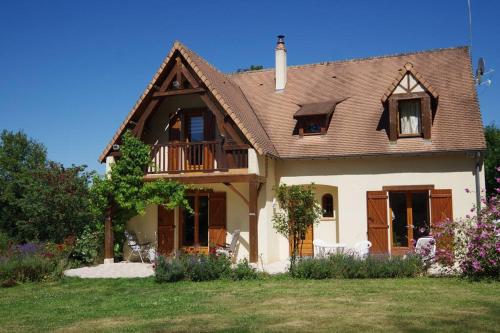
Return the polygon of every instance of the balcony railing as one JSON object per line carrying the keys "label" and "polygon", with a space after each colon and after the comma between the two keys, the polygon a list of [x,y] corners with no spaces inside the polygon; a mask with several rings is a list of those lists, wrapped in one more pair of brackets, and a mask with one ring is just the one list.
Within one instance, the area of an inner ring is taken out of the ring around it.
{"label": "balcony railing", "polygon": [[173,173],[196,172],[205,172],[222,171],[235,168],[248,168],[248,149],[225,149],[220,141],[204,141],[202,142],[180,143],[172,143],[160,145],[154,145],[152,151],[152,164],[147,171],[149,173]]}

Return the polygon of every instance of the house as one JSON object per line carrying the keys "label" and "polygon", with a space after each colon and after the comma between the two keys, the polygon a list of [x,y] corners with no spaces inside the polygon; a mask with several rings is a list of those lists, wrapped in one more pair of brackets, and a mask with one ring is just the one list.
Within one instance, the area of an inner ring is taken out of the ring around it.
{"label": "house", "polygon": [[237,259],[247,257],[253,262],[271,263],[289,258],[289,243],[272,228],[272,217],[276,208],[273,187],[279,184],[314,184],[318,201],[322,204],[324,213],[320,223],[309,231],[302,248],[303,255],[312,255],[312,239],[350,245],[367,238],[373,243],[372,252],[399,254],[411,249],[412,241],[428,233],[433,224],[442,219],[465,216],[476,202],[476,197],[463,190],[484,187],[483,160],[485,141],[468,48],[460,47],[386,56],[287,67],[284,36],[279,36],[275,50],[276,68],[236,73],[222,73],[181,43],[176,42],[149,84],[99,158],[109,166],[119,155],[120,136],[127,128],[152,147],[152,165],[145,174],[145,180],[165,178],[196,185],[200,189],[190,192],[188,199],[196,214],[191,215],[180,209],[169,211],[160,206],[149,206],[145,215],[134,218],[126,225],[144,241],[154,242],[161,253],[168,254],[177,249],[189,252],[207,252],[210,245],[229,242],[233,231],[242,230],[237,249]]}

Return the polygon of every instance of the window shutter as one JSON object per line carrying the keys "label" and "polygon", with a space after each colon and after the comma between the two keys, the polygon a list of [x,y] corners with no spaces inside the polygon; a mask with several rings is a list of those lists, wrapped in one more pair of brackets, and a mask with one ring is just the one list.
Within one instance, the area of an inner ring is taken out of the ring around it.
{"label": "window shutter", "polygon": [[214,192],[210,194],[209,201],[209,246],[211,247],[219,245],[224,245],[226,242],[226,192]]}
{"label": "window shutter", "polygon": [[173,252],[174,248],[174,231],[175,227],[174,218],[174,210],[168,210],[164,207],[162,205],[158,205],[158,230],[157,234],[158,240],[158,253],[165,255],[169,255]]}
{"label": "window shutter", "polygon": [[[436,189],[430,191],[431,209],[431,228],[434,230],[439,232],[439,229],[435,227],[438,223],[442,222],[447,219],[452,220],[453,217],[452,212],[452,193],[451,189]],[[437,245],[438,248],[451,249],[453,241],[450,236],[449,238],[444,238],[439,241]]]}
{"label": "window shutter", "polygon": [[398,137],[398,103],[397,99],[389,98],[388,106],[389,112],[389,137],[390,141],[397,141]]}
{"label": "window shutter", "polygon": [[367,191],[367,206],[368,228],[368,239],[372,244],[370,251],[375,254],[388,253],[388,223],[387,204],[388,196],[386,191]]}
{"label": "window shutter", "polygon": [[432,121],[431,102],[430,98],[427,94],[421,98],[421,110],[422,126],[423,138],[426,139],[430,139],[431,137]]}

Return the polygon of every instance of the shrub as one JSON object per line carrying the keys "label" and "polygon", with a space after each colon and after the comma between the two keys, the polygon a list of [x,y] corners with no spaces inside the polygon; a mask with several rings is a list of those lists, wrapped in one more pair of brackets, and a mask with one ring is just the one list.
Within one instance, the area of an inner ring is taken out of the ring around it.
{"label": "shrub", "polygon": [[187,265],[186,265],[188,277],[193,281],[206,281],[218,279],[230,276],[231,268],[231,261],[227,256],[223,255],[218,256],[214,255],[204,256],[206,255],[198,255],[196,256],[189,256],[186,261]]}
{"label": "shrub", "polygon": [[185,279],[186,275],[186,269],[183,263],[178,259],[173,259],[170,263],[164,256],[160,256],[156,262],[155,271],[155,278],[156,282],[176,282]]}
{"label": "shrub", "polygon": [[30,281],[35,282],[45,280],[51,277],[55,277],[61,273],[59,269],[55,275],[58,262],[49,258],[45,258],[37,255],[32,255],[28,256],[14,256],[0,260],[0,281],[3,281],[11,279],[15,281],[24,282]]}
{"label": "shrub", "polygon": [[0,230],[0,254],[1,254],[7,251],[10,245],[11,240],[9,236],[5,233]]}
{"label": "shrub", "polygon": [[246,258],[245,258],[236,265],[236,266],[232,271],[231,275],[234,280],[249,280],[258,278],[258,274],[256,270],[256,269],[251,266]]}
{"label": "shrub", "polygon": [[323,258],[307,258],[299,260],[296,266],[290,272],[293,277],[309,279],[346,278],[352,279],[373,278],[391,278],[414,277],[423,273],[423,264],[420,258],[416,256],[396,257],[369,257],[365,259],[361,259],[351,255],[339,254]]}
{"label": "shrub", "polygon": [[[472,279],[489,278],[500,280],[500,178],[495,178],[496,182],[499,184],[495,190],[496,194],[482,200],[483,206],[477,214],[470,216],[467,215],[465,219],[460,219],[444,221],[435,228],[434,236],[438,243],[438,249],[436,253],[436,259],[443,267],[454,273],[460,273],[464,276]],[[475,212],[478,207],[472,207],[471,213]],[[449,245],[439,248],[440,243]],[[500,172],[500,167],[497,167],[495,171]],[[473,191],[466,189],[467,194]]]}
{"label": "shrub", "polygon": [[76,240],[72,255],[72,258],[81,262],[85,264],[92,264],[96,263],[101,256],[103,252],[104,238],[104,232],[98,228],[87,225],[82,233]]}

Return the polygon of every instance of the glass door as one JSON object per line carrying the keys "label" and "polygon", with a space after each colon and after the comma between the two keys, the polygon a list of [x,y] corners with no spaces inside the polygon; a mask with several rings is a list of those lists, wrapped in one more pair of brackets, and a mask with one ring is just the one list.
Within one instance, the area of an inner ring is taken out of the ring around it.
{"label": "glass door", "polygon": [[391,253],[396,254],[404,254],[412,250],[418,238],[428,235],[430,230],[429,219],[429,196],[427,191],[403,191],[399,192],[389,192],[389,200],[391,224],[391,229],[390,233],[391,239]]}
{"label": "glass door", "polygon": [[187,199],[190,206],[194,212],[192,213],[183,209],[182,211],[180,225],[180,246],[183,251],[190,253],[208,253],[208,232],[209,200],[208,195],[197,194],[195,195],[188,195]]}

